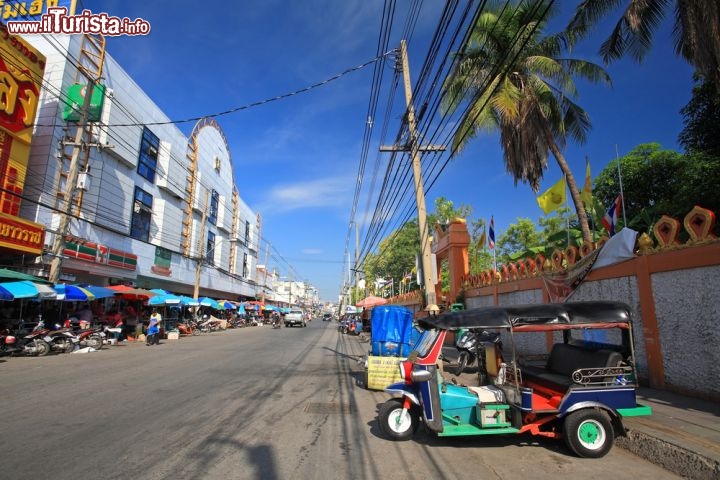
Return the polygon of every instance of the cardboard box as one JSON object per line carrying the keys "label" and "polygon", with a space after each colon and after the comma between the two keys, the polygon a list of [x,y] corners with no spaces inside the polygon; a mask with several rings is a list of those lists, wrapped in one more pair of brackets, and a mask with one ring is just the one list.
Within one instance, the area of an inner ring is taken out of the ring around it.
{"label": "cardboard box", "polygon": [[399,369],[399,363],[406,359],[401,357],[393,357],[375,356],[369,355],[367,360],[366,381],[366,388],[374,390],[383,390],[391,384],[402,381]]}
{"label": "cardboard box", "polygon": [[167,339],[170,340],[175,340],[179,339],[179,332],[168,332],[167,335]]}

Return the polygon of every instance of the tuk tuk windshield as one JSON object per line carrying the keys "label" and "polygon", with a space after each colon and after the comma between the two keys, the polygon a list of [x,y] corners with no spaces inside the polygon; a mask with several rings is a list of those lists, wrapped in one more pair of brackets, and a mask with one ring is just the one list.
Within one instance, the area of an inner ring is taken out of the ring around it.
{"label": "tuk tuk windshield", "polygon": [[436,340],[440,333],[440,331],[435,329],[430,330],[426,330],[422,335],[419,340],[415,345],[414,350],[418,352],[418,357],[423,357],[427,356],[430,352]]}

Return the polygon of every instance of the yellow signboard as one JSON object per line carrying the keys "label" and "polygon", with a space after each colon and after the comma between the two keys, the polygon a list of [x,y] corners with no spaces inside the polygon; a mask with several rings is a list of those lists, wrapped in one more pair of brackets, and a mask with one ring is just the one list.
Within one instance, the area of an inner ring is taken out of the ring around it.
{"label": "yellow signboard", "polygon": [[391,384],[403,381],[399,369],[399,362],[405,360],[405,358],[396,357],[368,356],[367,375],[366,388],[374,390],[382,390]]}
{"label": "yellow signboard", "polygon": [[25,0],[4,0],[0,2],[0,8],[3,21],[13,20],[20,21],[39,21],[42,14],[47,13],[48,8],[55,7],[66,7],[70,15],[74,15],[76,7],[76,0]]}

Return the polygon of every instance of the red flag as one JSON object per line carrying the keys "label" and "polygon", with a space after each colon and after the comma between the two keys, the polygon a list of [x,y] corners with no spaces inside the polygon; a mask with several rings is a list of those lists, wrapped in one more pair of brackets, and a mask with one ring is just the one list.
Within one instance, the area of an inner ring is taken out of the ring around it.
{"label": "red flag", "polygon": [[622,195],[619,195],[615,201],[610,207],[607,211],[602,220],[603,225],[606,229],[611,237],[615,234],[615,227],[617,226],[618,218],[620,211],[622,207]]}

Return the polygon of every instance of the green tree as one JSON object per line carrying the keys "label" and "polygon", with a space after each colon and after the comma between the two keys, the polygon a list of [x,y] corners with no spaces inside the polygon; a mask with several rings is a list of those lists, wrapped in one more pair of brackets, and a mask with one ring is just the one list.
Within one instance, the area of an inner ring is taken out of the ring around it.
{"label": "green tree", "polygon": [[544,1],[539,4],[521,2],[518,6],[506,8],[499,4],[493,4],[480,15],[465,48],[456,54],[457,59],[445,83],[445,108],[451,112],[466,107],[453,138],[453,149],[458,151],[481,130],[499,130],[506,168],[516,181],[527,182],[536,193],[551,151],[566,178],[584,238],[591,239],[585,211],[575,179],[562,152],[568,138],[583,143],[591,125],[587,113],[572,100],[578,95],[574,79],[578,77],[593,83],[601,82],[610,83],[610,78],[602,68],[589,62],[565,57],[564,48],[565,33],[541,37],[547,21],[553,15],[552,2]]}
{"label": "green tree", "polygon": [[377,254],[368,254],[361,265],[369,289],[377,278],[392,279],[398,283],[403,277],[414,268],[416,255],[419,251],[419,241],[417,220],[410,220],[380,242]]}
{"label": "green tree", "polygon": [[451,200],[446,199],[443,195],[435,199],[435,212],[431,216],[439,224],[443,225],[455,218],[460,218],[467,219],[472,213],[472,206],[462,205],[456,208]]}
{"label": "green tree", "polygon": [[506,231],[501,234],[497,240],[498,258],[498,263],[503,263],[516,260],[522,257],[534,255],[537,251],[542,242],[540,233],[536,230],[536,226],[534,222],[528,218],[518,218],[516,223],[509,225]]}
{"label": "green tree", "polygon": [[618,167],[620,161],[625,207],[628,226],[640,231],[649,231],[657,219],[664,214],[681,219],[697,204],[716,211],[720,206],[720,194],[717,188],[717,178],[720,178],[720,160],[716,157],[702,154],[686,155],[670,150],[664,150],[658,143],[640,144],[624,156],[610,162],[595,180],[593,194],[607,206],[619,195]]}
{"label": "green tree", "polygon": [[684,127],[679,136],[679,141],[687,153],[693,154],[702,153],[714,156],[720,157],[720,93],[712,83],[706,81],[702,82],[695,76],[696,84],[693,89],[693,94],[691,99],[685,107],[680,111],[684,118]]}
{"label": "green tree", "polygon": [[720,3],[716,0],[627,0],[623,2],[616,0],[582,0],[568,26],[572,42],[585,36],[593,26],[618,8],[621,3],[625,4],[621,17],[606,40],[601,45],[600,52],[606,64],[629,53],[635,60],[642,60],[652,45],[653,35],[664,18],[672,7],[675,15],[675,21],[673,32],[675,51],[690,63],[700,75],[715,85],[717,91],[720,91]]}

